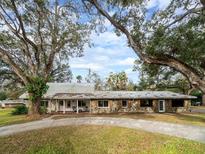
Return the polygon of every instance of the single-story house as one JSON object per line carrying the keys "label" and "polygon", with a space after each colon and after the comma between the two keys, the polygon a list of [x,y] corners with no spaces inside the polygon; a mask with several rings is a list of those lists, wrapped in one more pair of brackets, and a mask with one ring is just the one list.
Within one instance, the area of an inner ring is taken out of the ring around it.
{"label": "single-story house", "polygon": [[0,108],[11,108],[21,105],[27,105],[26,101],[22,100],[4,100],[0,101]]}
{"label": "single-story house", "polygon": [[[191,104],[191,99],[195,99],[197,97],[177,93],[166,91],[94,91],[94,85],[90,84],[62,83],[48,83],[49,87],[48,91],[43,97],[43,101],[42,101],[47,108],[48,113],[59,112],[65,113],[68,112],[82,112],[84,111],[92,113],[101,113],[122,112],[181,112],[188,111]],[[28,99],[28,94],[25,93],[19,97],[24,100]]]}

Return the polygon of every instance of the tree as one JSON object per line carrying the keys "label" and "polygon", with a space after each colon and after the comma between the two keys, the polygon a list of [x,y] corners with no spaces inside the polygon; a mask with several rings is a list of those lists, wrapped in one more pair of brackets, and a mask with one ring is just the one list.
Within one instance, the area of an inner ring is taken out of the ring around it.
{"label": "tree", "polygon": [[140,81],[138,84],[138,90],[166,90],[183,93],[185,94],[189,94],[192,89],[191,90],[191,86],[186,78],[179,73],[172,69],[169,69],[163,66],[146,64],[140,63],[139,61],[135,61],[135,63],[134,70],[138,70],[140,73]]}
{"label": "tree", "polygon": [[0,94],[0,101],[3,100],[7,99],[7,97],[6,93],[1,91]]}
{"label": "tree", "polygon": [[0,23],[1,27],[0,32],[0,57],[1,61],[8,66],[8,73],[15,74],[15,78],[21,81],[29,94],[29,98],[32,103],[32,114],[39,114],[39,106],[41,98],[48,88],[46,84],[50,80],[55,80],[53,73],[57,67],[59,67],[58,63],[62,64],[62,62],[67,61],[69,57],[82,55],[84,44],[88,42],[89,28],[87,24],[80,21],[81,13],[79,5],[73,1],[68,1],[59,4],[58,0],[53,1],[43,0],[33,0],[29,1],[21,0],[5,0],[0,2]]}
{"label": "tree", "polygon": [[77,75],[76,77],[77,81],[77,83],[81,83],[83,78],[82,77],[81,75]]}
{"label": "tree", "polygon": [[[205,0],[171,0],[170,4],[163,10],[157,9],[150,16],[150,10],[146,9],[147,1],[137,1],[129,0],[125,1],[119,0],[102,1],[94,0],[84,0],[85,5],[91,5],[90,10],[88,11],[99,12],[104,17],[109,20],[116,30],[117,34],[125,34],[129,45],[144,63],[160,65],[169,67],[184,75],[190,83],[192,87],[200,89],[203,93],[205,98],[205,63],[204,59],[205,55],[204,48],[205,50],[205,32],[204,28],[205,18],[204,14],[205,12]],[[108,14],[112,11],[112,15]],[[203,102],[205,105],[205,100]]]}
{"label": "tree", "polygon": [[94,72],[90,69],[88,69],[88,73],[86,77],[85,76],[85,81],[88,83],[94,83],[95,85],[95,90],[102,90],[104,85],[104,84],[99,75],[95,72]]}
{"label": "tree", "polygon": [[125,90],[127,89],[128,79],[128,78],[125,72],[115,73],[111,72],[108,78],[107,79],[106,83],[107,87],[111,90]]}

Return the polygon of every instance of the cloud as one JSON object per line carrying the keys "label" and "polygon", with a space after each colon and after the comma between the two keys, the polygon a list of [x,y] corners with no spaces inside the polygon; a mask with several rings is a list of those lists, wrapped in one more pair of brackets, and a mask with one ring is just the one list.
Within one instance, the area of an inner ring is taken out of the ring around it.
{"label": "cloud", "polygon": [[[127,40],[125,36],[123,35],[119,37],[113,32],[113,27],[110,23],[110,22],[106,20],[105,23],[106,28],[107,26],[107,31],[103,33],[97,34],[94,31],[91,35],[91,40],[93,44],[91,48],[87,46],[84,51],[84,56],[82,57],[72,58],[70,59],[70,63],[71,69],[74,75],[75,76],[79,74],[85,77],[87,73],[89,68],[97,73],[104,79],[108,76],[110,72],[119,72],[128,70],[133,68],[135,59],[137,58],[137,56],[131,48],[127,46]],[[137,73],[135,72],[130,71],[128,75],[132,81],[137,81]]]}
{"label": "cloud", "polygon": [[149,9],[157,7],[158,9],[162,9],[166,8],[171,1],[172,0],[149,0],[147,4],[147,9]]}
{"label": "cloud", "polygon": [[130,66],[134,65],[134,60],[135,62],[136,58],[130,57],[125,58],[127,59],[121,60],[117,63],[120,65],[126,65]]}

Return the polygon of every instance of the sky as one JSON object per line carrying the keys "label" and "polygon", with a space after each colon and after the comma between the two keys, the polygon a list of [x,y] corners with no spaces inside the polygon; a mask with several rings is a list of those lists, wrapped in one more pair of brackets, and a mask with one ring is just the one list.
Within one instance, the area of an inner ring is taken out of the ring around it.
{"label": "sky", "polygon": [[[91,47],[85,47],[84,53],[84,57],[71,58],[70,61],[70,65],[73,75],[74,80],[78,74],[79,75],[83,76],[84,78],[88,72],[88,68],[95,72],[97,73],[104,79],[108,76],[110,72],[115,72],[113,73],[124,71],[126,72],[129,79],[136,83],[139,81],[139,72],[137,71],[133,71],[134,61],[138,58],[137,56],[132,49],[127,46],[127,40],[124,35],[119,37],[113,32],[113,28],[109,21],[105,20],[105,25],[108,30],[106,32],[99,34],[99,35],[93,32],[91,35],[91,41],[94,45]],[[153,12],[153,9],[162,9],[167,6],[170,1],[171,0],[149,0],[147,8],[149,9],[150,13]]]}

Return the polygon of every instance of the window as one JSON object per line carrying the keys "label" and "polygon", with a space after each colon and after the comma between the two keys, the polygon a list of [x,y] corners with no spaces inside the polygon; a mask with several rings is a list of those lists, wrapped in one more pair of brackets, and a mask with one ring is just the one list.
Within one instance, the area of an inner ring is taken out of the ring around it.
{"label": "window", "polygon": [[63,100],[59,101],[60,106],[63,106],[63,101],[61,101]]}
{"label": "window", "polygon": [[78,106],[81,107],[85,107],[86,106],[86,102],[82,100],[79,100],[78,102]]}
{"label": "window", "polygon": [[102,100],[100,101],[98,101],[98,107],[108,107],[108,101]]}
{"label": "window", "polygon": [[41,106],[48,107],[48,101],[41,101]]}
{"label": "window", "polygon": [[140,106],[143,107],[152,107],[153,106],[152,101],[153,100],[148,99],[146,100],[141,100],[140,102]]}
{"label": "window", "polygon": [[127,101],[128,100],[122,100],[122,107],[126,108],[128,104]]}
{"label": "window", "polygon": [[71,102],[70,101],[66,101],[66,107],[69,108],[71,107]]}
{"label": "window", "polygon": [[183,107],[184,105],[184,100],[180,99],[175,99],[177,100],[172,100],[172,107]]}

